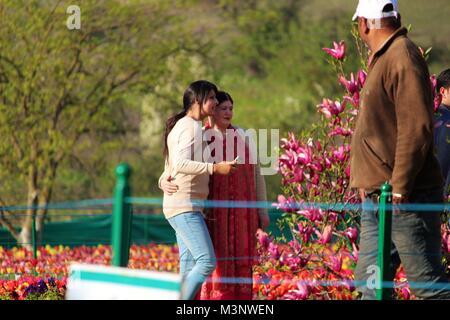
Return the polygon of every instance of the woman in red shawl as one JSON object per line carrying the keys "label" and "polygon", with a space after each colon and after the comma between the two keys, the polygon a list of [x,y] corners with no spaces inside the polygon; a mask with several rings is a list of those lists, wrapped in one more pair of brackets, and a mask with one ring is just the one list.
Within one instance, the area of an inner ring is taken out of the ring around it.
{"label": "woman in red shawl", "polygon": [[[266,229],[269,224],[268,210],[255,208],[239,208],[222,206],[210,208],[207,212],[206,220],[216,254],[217,262],[216,268],[210,277],[203,285],[197,297],[202,300],[252,300],[252,284],[253,266],[256,261],[256,233],[259,228]],[[228,176],[213,175],[210,180],[209,195],[209,200],[230,201],[231,206],[236,201],[266,201],[266,189],[264,179],[260,172],[260,168],[257,161],[250,161],[251,141],[246,141],[243,130],[231,124],[233,116],[233,101],[230,95],[224,92],[218,92],[217,99],[219,103],[215,109],[214,116],[210,118],[205,130],[212,129],[222,133],[214,136],[222,137],[223,149],[223,158],[235,159],[238,155],[240,159],[236,171]],[[212,149],[213,158],[217,150]],[[213,144],[220,147],[220,141]],[[239,144],[238,139],[242,139]]]}
{"label": "woman in red shawl", "polygon": [[[230,201],[230,207],[224,206],[210,208],[206,213],[206,220],[214,248],[217,260],[216,269],[202,286],[195,299],[205,300],[252,300],[252,288],[253,266],[256,261],[256,233],[258,228],[265,229],[269,226],[269,217],[265,208],[233,208],[234,201],[266,201],[266,189],[264,179],[261,174],[259,164],[252,159],[250,151],[256,149],[252,141],[246,141],[243,130],[231,124],[233,116],[233,101],[230,95],[224,92],[219,92],[216,96],[219,103],[215,109],[214,116],[210,118],[204,130],[213,130],[214,136],[210,141],[211,156],[216,157],[215,152],[222,147],[223,159],[218,159],[219,162],[226,159],[234,160],[238,155],[240,159],[236,170],[228,176],[213,175],[210,179],[209,192],[209,200]],[[160,189],[169,194],[177,192],[177,185],[169,181],[162,180]],[[217,137],[222,141],[213,141]]]}

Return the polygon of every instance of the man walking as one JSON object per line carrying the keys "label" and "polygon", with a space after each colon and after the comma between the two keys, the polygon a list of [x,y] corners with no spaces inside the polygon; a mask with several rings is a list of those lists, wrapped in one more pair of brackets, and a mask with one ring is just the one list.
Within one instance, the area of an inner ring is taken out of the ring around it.
{"label": "man walking", "polygon": [[[393,204],[442,203],[442,177],[439,165],[433,153],[433,97],[428,68],[418,48],[407,36],[407,30],[401,26],[397,0],[360,0],[358,7],[353,19],[357,19],[360,36],[370,49],[371,54],[367,79],[361,95],[361,103],[351,146],[351,187],[359,189],[363,204],[361,219],[360,248],[359,259],[355,273],[355,278],[359,291],[363,293],[363,299],[375,299],[375,288],[367,285],[371,270],[377,265],[378,223],[377,205],[380,186],[388,180],[393,188]],[[395,208],[393,212],[392,239],[405,270],[413,292],[420,299],[450,299],[450,291],[446,290],[447,281],[441,263],[440,213],[409,210]]]}

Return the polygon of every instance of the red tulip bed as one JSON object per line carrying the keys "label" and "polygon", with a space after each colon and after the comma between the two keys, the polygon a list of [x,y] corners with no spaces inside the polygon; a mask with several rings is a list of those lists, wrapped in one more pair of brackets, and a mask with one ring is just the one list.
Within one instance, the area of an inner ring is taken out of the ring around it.
{"label": "red tulip bed", "polygon": [[[33,259],[33,253],[23,248],[14,248],[7,250],[0,247],[0,284],[0,299],[64,299],[69,266],[71,262],[105,265],[111,265],[111,246],[98,245],[94,247],[81,246],[73,248],[58,246],[53,247],[47,246],[38,248],[37,259]],[[150,244],[143,246],[133,245],[130,250],[129,268],[173,272],[178,272],[178,251],[177,246]]]}
{"label": "red tulip bed", "polygon": [[[327,300],[331,299],[342,300],[356,299],[358,295],[352,283],[354,265],[358,255],[338,246],[321,247],[322,255],[313,254],[320,248],[314,245],[303,250],[292,242],[284,245],[274,243],[267,234],[260,232],[258,235],[260,251],[259,263],[254,267],[254,299],[278,299],[301,300],[312,299]],[[38,248],[38,259],[33,259],[32,251],[22,248],[14,248],[7,250],[0,246],[0,300],[40,300],[44,299],[57,300],[64,299],[69,265],[73,262],[106,265],[111,264],[111,246],[98,245],[94,247],[83,246],[72,248],[60,246],[51,247],[47,246]],[[171,272],[179,272],[177,245],[166,245],[151,244],[147,245],[133,245],[130,250],[129,268]],[[404,272],[400,267],[395,278],[397,299],[413,299]],[[445,247],[450,254],[450,243]],[[450,239],[450,235],[447,230],[446,239]]]}

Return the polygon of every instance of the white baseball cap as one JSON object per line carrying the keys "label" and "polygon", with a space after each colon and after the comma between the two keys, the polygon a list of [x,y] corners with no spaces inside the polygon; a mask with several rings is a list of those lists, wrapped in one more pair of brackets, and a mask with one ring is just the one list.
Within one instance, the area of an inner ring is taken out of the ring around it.
{"label": "white baseball cap", "polygon": [[[352,20],[356,20],[359,17],[363,17],[367,19],[378,19],[390,17],[398,17],[399,12],[398,7],[398,0],[359,0],[358,6]],[[383,12],[383,10],[387,4],[392,4],[394,9],[393,11],[387,12]]]}

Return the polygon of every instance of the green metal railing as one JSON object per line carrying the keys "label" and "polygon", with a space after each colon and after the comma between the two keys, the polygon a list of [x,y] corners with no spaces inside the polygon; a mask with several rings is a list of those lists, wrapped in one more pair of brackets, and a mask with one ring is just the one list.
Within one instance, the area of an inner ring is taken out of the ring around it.
{"label": "green metal railing", "polygon": [[391,270],[391,256],[392,234],[392,186],[387,182],[382,185],[378,211],[379,217],[379,226],[378,249],[377,263],[379,268],[378,283],[376,294],[376,300],[391,300],[393,292],[393,270]]}
{"label": "green metal railing", "polygon": [[131,195],[131,192],[129,184],[129,178],[131,173],[131,169],[129,165],[125,163],[122,163],[116,169],[116,174],[117,180],[114,192],[113,214],[112,227],[112,265],[116,266],[125,267],[128,265],[131,234],[131,224],[132,220],[131,205],[124,200]]}

